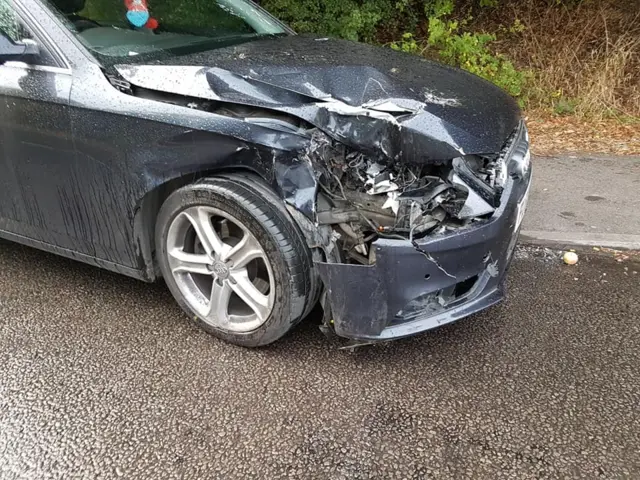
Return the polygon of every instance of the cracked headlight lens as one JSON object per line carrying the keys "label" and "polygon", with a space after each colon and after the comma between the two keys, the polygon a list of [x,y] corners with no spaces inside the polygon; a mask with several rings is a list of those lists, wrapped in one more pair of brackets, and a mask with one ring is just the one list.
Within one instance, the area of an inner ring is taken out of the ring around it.
{"label": "cracked headlight lens", "polygon": [[511,175],[515,178],[524,178],[530,170],[531,162],[531,157],[529,141],[529,137],[527,129],[523,125],[523,133],[520,137],[517,144],[514,147],[510,162],[511,162]]}

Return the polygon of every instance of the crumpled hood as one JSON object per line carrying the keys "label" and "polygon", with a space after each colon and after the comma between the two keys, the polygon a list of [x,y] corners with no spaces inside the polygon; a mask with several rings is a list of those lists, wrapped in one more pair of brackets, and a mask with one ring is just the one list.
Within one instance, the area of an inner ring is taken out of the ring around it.
{"label": "crumpled hood", "polygon": [[171,58],[171,64],[139,65],[120,65],[115,68],[130,83],[144,88],[189,96],[249,105],[285,112],[305,120],[334,138],[353,147],[397,161],[401,160],[415,163],[450,159],[463,154],[497,153],[520,121],[520,112],[514,100],[499,88],[471,74],[414,56],[387,49],[346,41],[293,35],[250,42],[193,55]]}

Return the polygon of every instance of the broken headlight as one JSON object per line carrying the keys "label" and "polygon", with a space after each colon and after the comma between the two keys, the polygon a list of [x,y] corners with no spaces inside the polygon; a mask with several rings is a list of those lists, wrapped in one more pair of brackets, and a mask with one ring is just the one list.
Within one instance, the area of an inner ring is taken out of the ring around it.
{"label": "broken headlight", "polygon": [[523,123],[519,130],[515,141],[512,146],[509,162],[509,170],[513,178],[524,178],[527,174],[530,168],[531,156],[530,149],[529,136],[526,127]]}

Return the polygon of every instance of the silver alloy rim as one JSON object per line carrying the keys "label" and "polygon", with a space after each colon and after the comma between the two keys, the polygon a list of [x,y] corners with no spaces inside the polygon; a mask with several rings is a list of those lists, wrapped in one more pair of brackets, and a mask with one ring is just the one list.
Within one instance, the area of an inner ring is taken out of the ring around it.
{"label": "silver alloy rim", "polygon": [[181,293],[202,320],[213,327],[240,333],[253,331],[267,321],[273,307],[275,288],[271,266],[264,251],[255,236],[238,220],[226,212],[207,206],[196,206],[185,209],[176,216],[169,228],[167,238],[168,263],[174,279]]}

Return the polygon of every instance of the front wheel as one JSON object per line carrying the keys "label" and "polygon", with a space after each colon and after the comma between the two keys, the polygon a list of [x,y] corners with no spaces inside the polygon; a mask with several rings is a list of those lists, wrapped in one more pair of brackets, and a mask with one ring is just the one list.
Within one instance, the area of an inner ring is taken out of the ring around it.
{"label": "front wheel", "polygon": [[284,335],[301,319],[311,295],[311,282],[309,276],[311,265],[310,253],[300,233],[279,201],[260,180],[249,177],[212,177],[173,192],[162,206],[156,224],[156,250],[161,270],[168,287],[180,305],[202,328],[231,343],[248,347],[254,347],[271,343]]}

